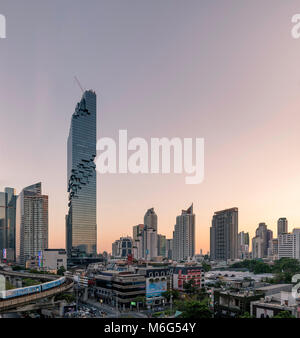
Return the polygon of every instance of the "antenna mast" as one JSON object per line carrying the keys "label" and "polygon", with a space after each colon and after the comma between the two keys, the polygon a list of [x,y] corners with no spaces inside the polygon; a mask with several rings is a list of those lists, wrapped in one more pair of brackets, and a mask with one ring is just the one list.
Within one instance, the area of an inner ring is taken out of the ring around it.
{"label": "antenna mast", "polygon": [[75,75],[74,78],[80,89],[81,89],[82,93],[84,93],[84,89],[82,87],[77,77]]}

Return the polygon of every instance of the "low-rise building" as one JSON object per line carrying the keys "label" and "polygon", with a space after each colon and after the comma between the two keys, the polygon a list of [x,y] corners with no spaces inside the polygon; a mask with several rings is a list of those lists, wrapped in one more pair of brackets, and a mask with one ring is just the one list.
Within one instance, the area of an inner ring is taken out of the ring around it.
{"label": "low-rise building", "polygon": [[291,292],[282,291],[279,293],[273,294],[260,299],[251,303],[251,315],[256,318],[271,318],[279,314],[280,312],[285,311],[289,312],[293,316],[300,319],[300,309],[299,300],[294,298]]}
{"label": "low-rise building", "polygon": [[42,268],[49,271],[56,271],[62,267],[66,270],[67,270],[67,253],[65,249],[46,249],[42,251],[41,262],[39,265]]}
{"label": "low-rise building", "polygon": [[251,302],[258,300],[263,296],[257,292],[253,291],[237,291],[239,292],[227,290],[214,290],[213,295],[213,301],[214,315],[216,318],[220,317],[227,318],[234,317],[238,317],[246,312],[250,313]]}
{"label": "low-rise building", "polygon": [[129,308],[131,304],[137,302],[138,298],[145,297],[146,289],[146,279],[144,275],[138,274],[131,272],[126,271],[122,272],[113,270],[107,270],[99,273],[95,278],[95,287],[96,291],[95,294],[98,299],[106,303],[121,309]]}
{"label": "low-rise building", "polygon": [[189,281],[192,280],[194,281],[194,286],[200,288],[204,287],[205,282],[204,279],[204,271],[202,267],[203,266],[193,265],[178,265],[174,268],[173,275],[173,288],[182,291],[184,291],[184,284]]}
{"label": "low-rise building", "polygon": [[144,275],[146,279],[146,304],[148,307],[152,307],[156,306],[163,305],[166,299],[163,297],[163,293],[167,291],[170,287],[171,276],[171,272],[169,267],[144,267],[142,268],[137,268],[137,273]]}

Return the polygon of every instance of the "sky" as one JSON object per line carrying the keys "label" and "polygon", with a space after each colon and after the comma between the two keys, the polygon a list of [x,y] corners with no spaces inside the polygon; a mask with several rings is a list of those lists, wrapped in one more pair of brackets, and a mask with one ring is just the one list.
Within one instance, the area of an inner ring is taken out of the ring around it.
{"label": "sky", "polygon": [[291,37],[291,17],[300,11],[299,1],[289,0],[179,0],[54,0],[50,1],[30,0],[0,0],[0,13],[7,17],[7,38],[0,41],[0,192],[6,187],[15,187],[18,193],[26,186],[42,181],[43,192],[49,196],[49,247],[65,247],[65,215],[67,211],[67,139],[72,114],[82,92],[73,79],[76,75],[84,88],[96,90],[98,100],[98,137],[111,137],[117,140],[119,129],[127,129],[129,138],[142,137],[148,140],[152,137],[203,137],[205,141],[205,175],[203,183],[196,185],[185,185],[184,174],[115,174],[97,175],[97,191],[98,251],[111,251],[111,243],[121,236],[132,235],[132,226],[141,223],[147,209],[154,207],[158,217],[158,232],[171,238],[177,216],[193,202],[196,216],[196,252],[209,250],[209,231],[213,212],[233,207],[239,207],[239,231],[249,231],[252,238],[259,222],[265,222],[277,236],[276,223],[278,218],[287,216],[290,230],[300,226],[300,41]]}

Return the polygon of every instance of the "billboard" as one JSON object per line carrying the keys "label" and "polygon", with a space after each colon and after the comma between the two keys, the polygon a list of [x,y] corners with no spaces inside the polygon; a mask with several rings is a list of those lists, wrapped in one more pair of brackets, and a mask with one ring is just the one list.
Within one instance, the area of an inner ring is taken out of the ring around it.
{"label": "billboard", "polygon": [[2,256],[3,259],[7,259],[7,250],[5,249],[3,249]]}
{"label": "billboard", "polygon": [[42,251],[38,251],[38,265],[39,267],[43,267],[43,262]]}
{"label": "billboard", "polygon": [[162,295],[162,293],[166,292],[167,290],[167,282],[166,280],[162,281],[160,280],[156,282],[157,281],[150,282],[150,280],[147,280],[146,285],[146,297],[158,297]]}

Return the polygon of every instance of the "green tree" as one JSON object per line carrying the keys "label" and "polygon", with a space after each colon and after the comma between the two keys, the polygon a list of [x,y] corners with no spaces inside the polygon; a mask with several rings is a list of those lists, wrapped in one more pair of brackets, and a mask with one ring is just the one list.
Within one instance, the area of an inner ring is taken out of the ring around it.
{"label": "green tree", "polygon": [[295,316],[294,316],[288,311],[280,311],[278,314],[273,317],[274,318],[295,318]]}
{"label": "green tree", "polygon": [[66,273],[66,268],[65,270],[64,266],[60,266],[60,267],[57,271],[57,275],[59,275],[63,276],[64,274],[65,271]]}
{"label": "green tree", "polygon": [[71,303],[75,301],[75,295],[74,295],[70,293],[62,293],[55,296],[55,301],[61,300],[65,300],[67,303]]}
{"label": "green tree", "polygon": [[197,287],[196,287],[194,278],[193,278],[188,281],[189,282],[184,282],[183,287],[185,292],[189,295],[195,294],[197,291]]}
{"label": "green tree", "polygon": [[239,318],[255,318],[248,313],[250,312],[245,312],[244,314],[239,316]]}
{"label": "green tree", "polygon": [[203,301],[192,300],[188,300],[183,302],[177,303],[177,309],[183,313],[179,317],[186,318],[195,319],[206,318],[210,318],[212,317],[212,313],[209,308],[207,304]]}
{"label": "green tree", "polygon": [[174,300],[178,300],[180,298],[180,294],[178,290],[174,289],[175,290],[168,290],[163,293],[162,292],[162,296],[169,302],[170,300],[172,294],[172,299]]}
{"label": "green tree", "polygon": [[204,262],[203,261],[202,265],[204,272],[207,272],[211,270],[211,265],[208,264]]}
{"label": "green tree", "polygon": [[24,280],[23,278],[23,286],[26,287],[40,284],[41,282],[38,280],[33,279],[29,278],[25,278]]}

